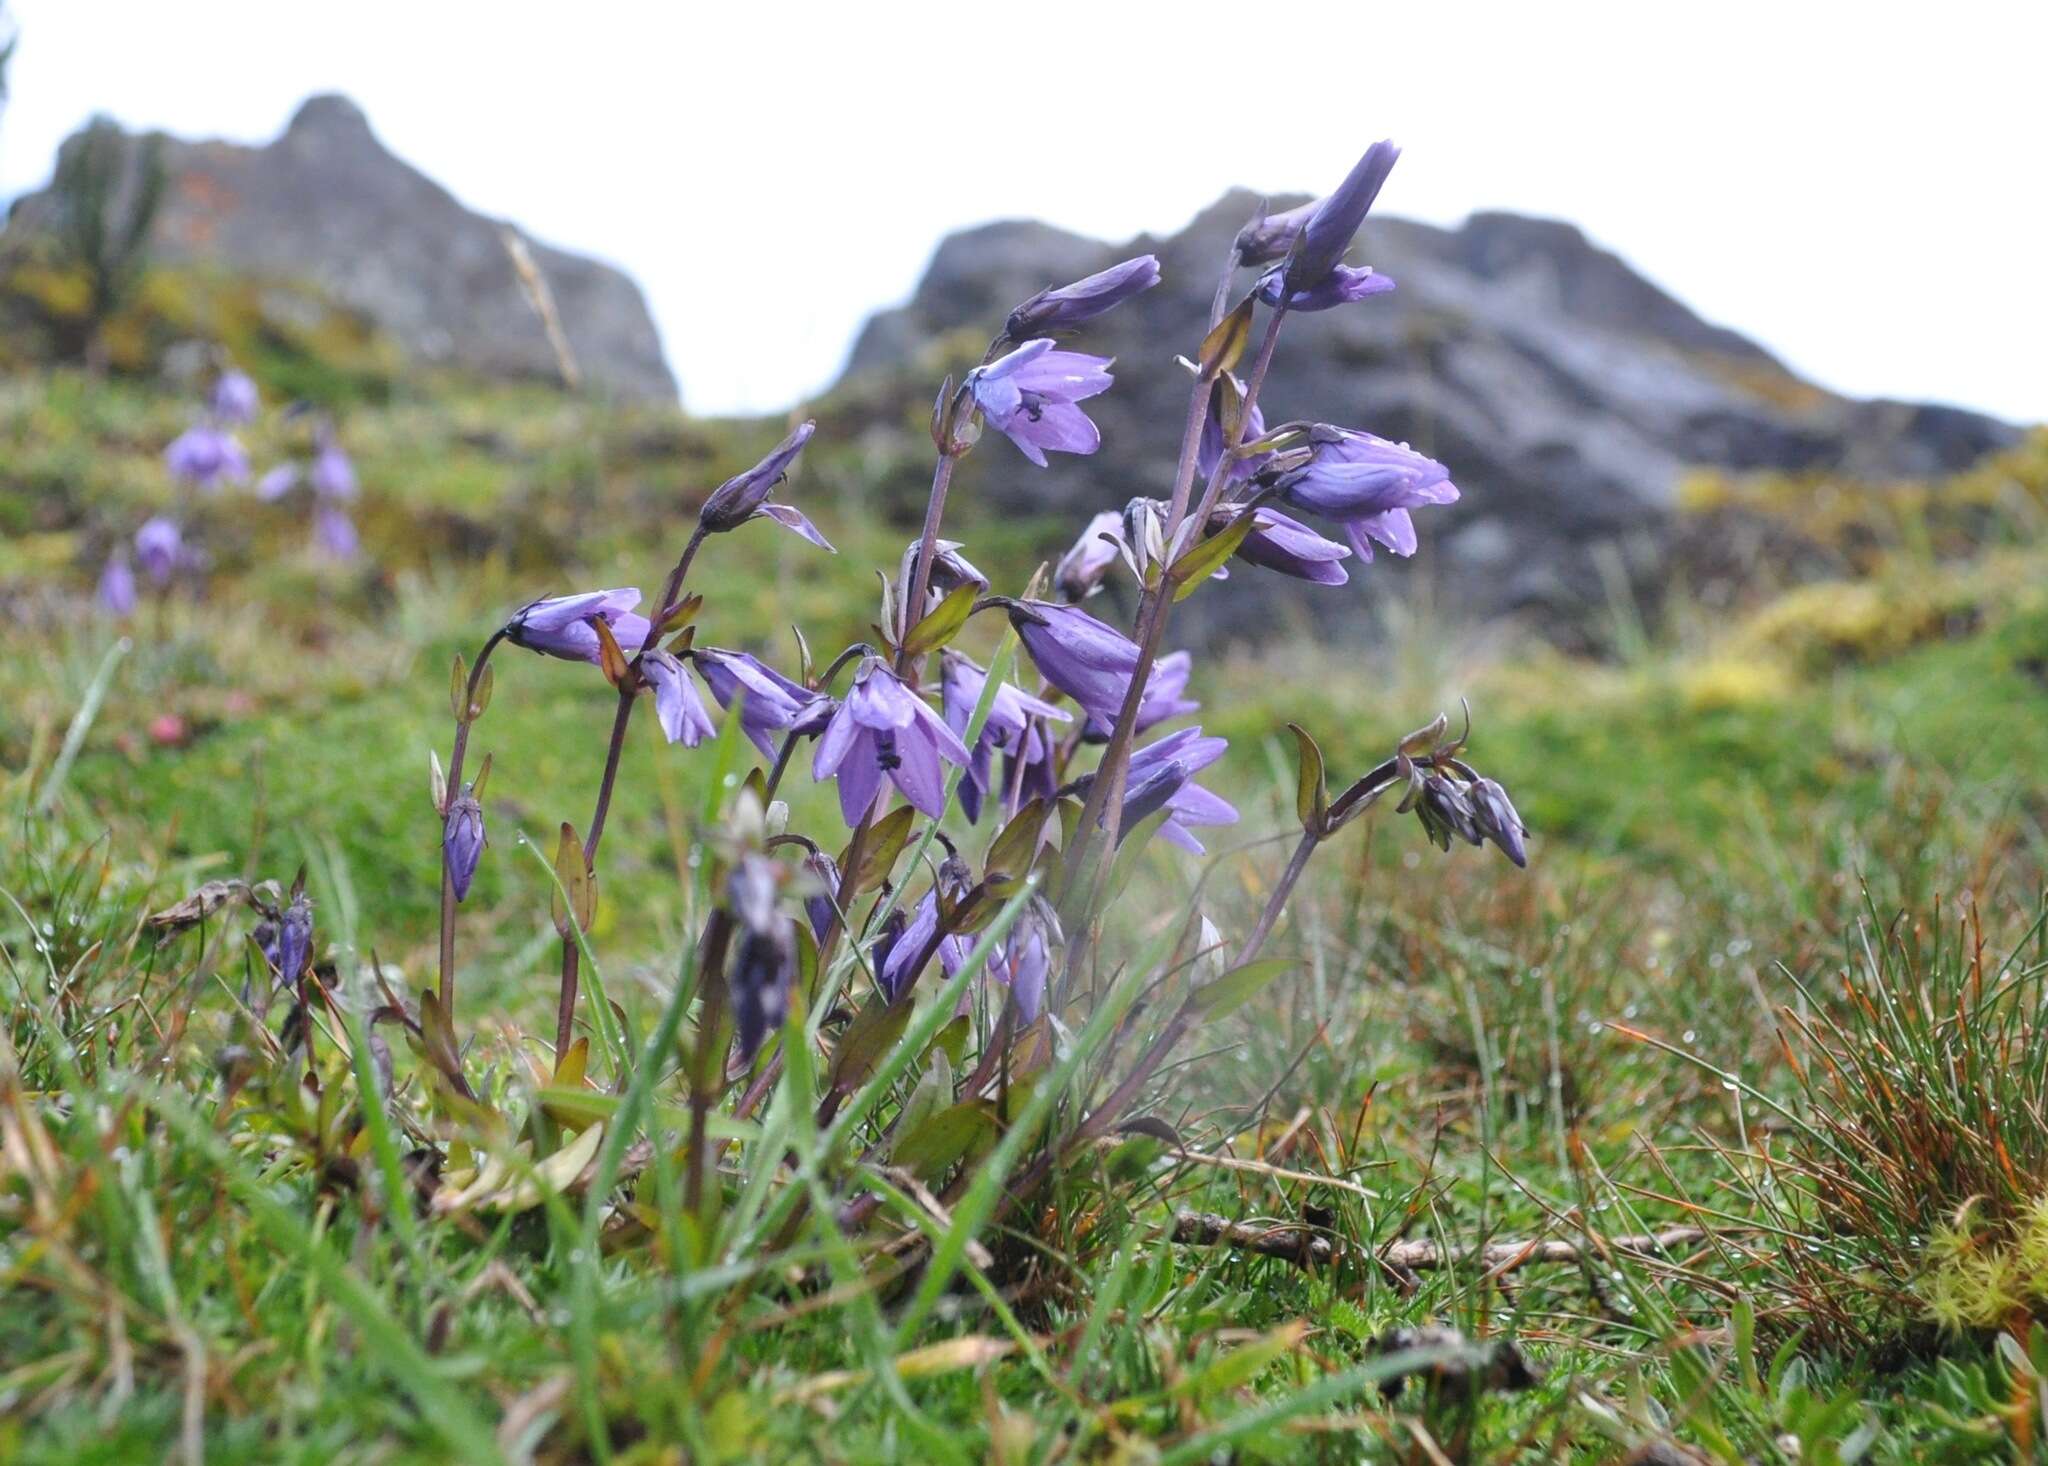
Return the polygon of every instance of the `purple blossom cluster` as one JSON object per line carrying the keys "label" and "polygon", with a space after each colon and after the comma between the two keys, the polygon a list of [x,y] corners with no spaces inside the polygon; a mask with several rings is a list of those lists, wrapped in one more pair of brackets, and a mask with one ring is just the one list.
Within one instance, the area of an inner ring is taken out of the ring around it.
{"label": "purple blossom cluster", "polygon": [[[119,618],[134,614],[143,585],[162,597],[179,576],[203,569],[205,557],[190,541],[185,528],[194,496],[212,496],[225,486],[248,482],[250,458],[233,429],[255,425],[263,414],[261,392],[249,374],[228,364],[215,376],[200,416],[165,448],[164,466],[179,500],[172,510],[154,515],[135,532],[129,545],[116,543],[103,563],[94,598],[104,611]],[[360,492],[353,461],[339,443],[333,422],[322,417],[313,428],[309,458],[282,461],[258,478],[254,491],[263,502],[280,501],[304,484],[312,496],[312,550],[335,561],[351,560],[360,552],[360,538],[349,508]],[[295,406],[282,414],[288,422],[306,415]]]}
{"label": "purple blossom cluster", "polygon": [[[997,594],[960,544],[939,534],[955,466],[992,426],[1033,464],[1099,451],[1103,435],[1085,405],[1113,388],[1112,362],[1061,341],[1160,283],[1160,262],[1148,254],[1036,293],[1012,310],[979,364],[940,390],[931,425],[938,456],[923,530],[885,585],[875,636],[814,669],[806,643],[794,665],[697,642],[706,597],[688,587],[693,562],[706,544],[764,518],[828,552],[833,548],[787,491],[817,433],[809,421],[705,497],[692,534],[652,603],[635,586],[544,596],[515,611],[468,670],[448,777],[436,783],[444,862],[443,1003],[453,1005],[453,908],[470,894],[485,841],[483,809],[459,776],[469,732],[489,698],[488,659],[500,643],[596,668],[619,695],[595,811],[580,837],[567,825],[556,870],[565,891],[589,889],[634,707],[645,696],[667,741],[693,749],[732,727],[761,757],[715,850],[725,893],[701,948],[722,977],[707,1001],[729,1005],[742,1059],[753,1061],[791,1011],[789,986],[849,943],[880,1004],[903,1003],[931,968],[950,983],[979,968],[983,1036],[1026,1033],[1055,1015],[1084,945],[1101,939],[1107,855],[1155,840],[1205,858],[1203,832],[1237,824],[1240,810],[1199,781],[1229,753],[1227,741],[1194,721],[1192,653],[1165,649],[1173,605],[1234,564],[1323,587],[1342,587],[1379,552],[1417,553],[1416,511],[1458,500],[1445,465],[1361,426],[1277,419],[1260,399],[1280,328],[1289,315],[1371,303],[1395,283],[1346,257],[1400,153],[1378,142],[1326,199],[1250,222],[1238,236],[1195,367],[1186,440],[1170,496],[1100,506],[1049,575],[1018,594]],[[1469,768],[1441,719],[1333,797],[1312,739],[1302,730],[1301,848],[1237,959],[1257,955],[1309,853],[1385,794],[1398,791],[1436,843],[1491,841],[1519,865],[1526,835],[1505,790]],[[792,830],[782,785],[793,766],[833,792],[848,839],[841,850]],[[572,1042],[578,963],[569,918],[558,914],[564,945],[556,1046]],[[1135,583],[1136,613],[1125,626],[1085,608],[1123,570]],[[353,475],[323,467],[324,439],[308,477],[324,504],[353,494]],[[1009,632],[992,658],[956,644],[985,612]],[[945,831],[957,806],[965,839],[987,839],[977,860]],[[1008,923],[977,948],[976,936],[1001,907]],[[1238,371],[1263,315],[1265,333],[1243,376]]]}

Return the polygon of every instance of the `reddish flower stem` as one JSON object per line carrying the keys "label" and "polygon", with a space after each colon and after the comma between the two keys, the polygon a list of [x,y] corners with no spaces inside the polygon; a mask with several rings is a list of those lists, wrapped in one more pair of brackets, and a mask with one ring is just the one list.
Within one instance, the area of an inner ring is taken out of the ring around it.
{"label": "reddish flower stem", "polygon": [[[457,903],[447,844],[446,813],[443,809],[441,892],[439,935],[439,1002],[452,1024],[454,1017],[455,986],[454,971],[454,931]],[[461,795],[465,755],[473,720],[465,715],[458,719],[447,775],[447,797],[451,800]],[[502,627],[491,635],[483,645],[469,674],[465,690],[465,713],[474,703],[480,682],[491,655],[509,633]]]}
{"label": "reddish flower stem", "polygon": [[[642,656],[655,647],[663,632],[663,616],[676,603],[690,567],[708,532],[699,524],[668,577],[661,597],[652,609],[648,629],[620,687],[603,775],[583,847],[586,865],[593,869],[609,808],[640,683],[638,667]],[[580,978],[580,953],[574,932],[563,934],[555,1042],[557,1060],[571,1042]]]}

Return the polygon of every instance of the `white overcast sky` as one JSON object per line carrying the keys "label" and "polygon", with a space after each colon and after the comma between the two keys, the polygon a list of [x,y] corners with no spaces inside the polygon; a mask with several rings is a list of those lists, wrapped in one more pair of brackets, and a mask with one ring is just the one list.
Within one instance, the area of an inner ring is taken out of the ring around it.
{"label": "white overcast sky", "polygon": [[1853,393],[1951,401],[2029,420],[2048,418],[2048,119],[2043,103],[2048,7],[2042,0],[1571,5],[1137,4],[1116,0],[814,5],[443,0],[9,0],[21,32],[12,103],[0,125],[0,196],[42,183],[59,140],[95,110],[188,136],[267,140],[309,92],[338,89],[357,99],[386,143],[476,207],[628,268],[648,293],[690,409],[778,409],[831,380],[865,314],[907,295],[943,232],[996,217],[1035,217],[1108,239],[1176,228],[1231,183],[1272,191],[1324,191],[1372,138],[1395,136],[1407,150],[1380,202],[1385,211],[1448,224],[1479,208],[1506,208],[1572,219],[1708,317],[1749,332],[1821,382]]}

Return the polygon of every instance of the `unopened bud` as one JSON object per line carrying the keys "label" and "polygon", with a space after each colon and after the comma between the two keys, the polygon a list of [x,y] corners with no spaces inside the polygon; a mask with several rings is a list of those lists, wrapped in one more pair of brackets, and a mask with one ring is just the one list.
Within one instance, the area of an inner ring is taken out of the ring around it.
{"label": "unopened bud", "polygon": [[1526,867],[1525,828],[1505,789],[1493,779],[1481,778],[1471,786],[1470,801],[1478,827],[1485,837],[1490,840],[1518,867]]}
{"label": "unopened bud", "polygon": [[755,466],[725,482],[706,499],[700,510],[699,523],[708,532],[726,532],[737,528],[761,511],[770,494],[786,475],[815,430],[815,422],[806,421],[793,431]]}
{"label": "unopened bud", "polygon": [[444,854],[452,890],[458,902],[465,900],[472,883],[486,839],[482,810],[471,785],[470,790],[452,800],[448,808],[444,825]]}

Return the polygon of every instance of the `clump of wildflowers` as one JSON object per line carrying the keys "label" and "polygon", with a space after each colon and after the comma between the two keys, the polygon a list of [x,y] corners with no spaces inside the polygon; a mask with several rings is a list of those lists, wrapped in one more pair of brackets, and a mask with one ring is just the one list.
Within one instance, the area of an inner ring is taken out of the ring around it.
{"label": "clump of wildflowers", "polygon": [[[1457,500],[1445,466],[1360,428],[1269,420],[1260,398],[1286,316],[1368,302],[1392,282],[1344,261],[1398,154],[1377,143],[1328,198],[1245,226],[1193,360],[1192,394],[1170,492],[1099,508],[1047,577],[998,590],[962,543],[942,534],[954,468],[992,426],[1035,464],[1098,450],[1102,434],[1083,404],[1113,389],[1112,361],[1056,342],[1158,283],[1160,262],[1148,255],[1034,294],[1011,310],[978,366],[940,388],[930,422],[937,455],[921,533],[888,568],[873,634],[814,668],[808,642],[783,670],[752,654],[698,643],[716,597],[688,584],[698,552],[760,518],[831,548],[804,511],[776,497],[817,430],[810,421],[709,494],[656,600],[631,586],[541,597],[520,606],[450,683],[457,732],[446,779],[435,773],[442,832],[442,1011],[453,1013],[453,927],[485,847],[481,804],[459,777],[470,733],[490,700],[490,657],[500,642],[599,668],[618,695],[597,803],[582,832],[564,823],[555,861],[562,953],[555,1054],[574,1054],[580,948],[595,913],[599,848],[636,701],[645,693],[669,745],[752,747],[763,763],[732,782],[693,857],[710,912],[695,943],[685,1200],[694,1209],[718,1181],[707,1113],[730,1092],[742,1117],[764,1101],[785,1058],[775,1039],[784,1028],[821,1058],[819,1124],[862,1088],[937,981],[951,1038],[891,1070],[922,1060],[916,1094],[874,1149],[927,1180],[968,1156],[959,1145],[931,1160],[927,1118],[972,1133],[1077,1030],[1077,994],[1132,979],[1155,995],[1151,1031],[1105,1099],[1065,1096],[1006,1207],[1063,1158],[1122,1120],[1227,977],[1252,972],[1314,852],[1389,794],[1436,845],[1492,843],[1518,865],[1527,860],[1526,831],[1505,789],[1470,766],[1443,717],[1401,742],[1390,757],[1333,795],[1314,738],[1297,727],[1299,844],[1248,930],[1231,939],[1195,910],[1159,970],[1132,972],[1129,954],[1103,951],[1124,925],[1109,909],[1114,875],[1151,842],[1206,856],[1198,831],[1237,824],[1239,810],[1200,781],[1230,754],[1227,741],[1191,723],[1193,657],[1166,640],[1175,604],[1236,567],[1339,589],[1373,562],[1374,547],[1414,553],[1413,510]],[[781,786],[806,738],[812,782],[832,785],[847,834],[805,832]],[[1122,568],[1136,583],[1130,619],[1081,609]],[[315,461],[321,503],[340,502],[342,474]]]}

